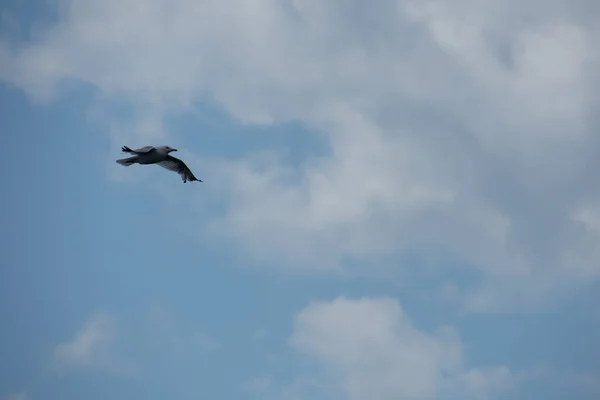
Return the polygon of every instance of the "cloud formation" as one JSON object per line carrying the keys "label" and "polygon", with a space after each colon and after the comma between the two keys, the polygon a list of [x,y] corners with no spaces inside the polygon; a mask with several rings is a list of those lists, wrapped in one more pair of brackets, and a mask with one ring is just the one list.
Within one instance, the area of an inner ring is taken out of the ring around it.
{"label": "cloud formation", "polygon": [[56,346],[54,353],[54,359],[58,364],[72,366],[87,366],[92,365],[97,358],[99,353],[106,349],[106,347],[112,343],[114,338],[114,328],[112,319],[109,315],[102,313],[94,316],[88,320],[82,329],[76,333],[72,341],[63,343]]}
{"label": "cloud formation", "polygon": [[333,300],[313,303],[297,315],[291,340],[292,345],[322,366],[324,376],[334,379],[346,399],[411,399],[415,400],[436,399],[486,399],[510,388],[512,376],[509,370],[501,365],[485,368],[468,368],[463,361],[460,340],[452,328],[442,327],[438,333],[433,334],[420,330],[414,326],[398,302],[390,298],[373,298],[349,299],[341,297]]}
{"label": "cloud formation", "polygon": [[475,310],[542,305],[584,282],[596,281],[600,273],[600,202],[596,175],[600,168],[597,129],[599,61],[597,45],[600,34],[590,15],[599,15],[596,3],[586,0],[519,3],[515,0],[487,1],[382,1],[375,5],[357,1],[261,1],[173,0],[82,2],[61,0],[58,23],[49,26],[30,43],[0,44],[1,76],[41,100],[49,100],[73,80],[93,86],[102,101],[130,101],[143,116],[137,135],[158,135],[142,122],[159,120],[173,111],[193,111],[196,102],[217,104],[243,123],[299,122],[312,132],[325,136],[329,154],[308,158],[299,166],[292,166],[280,155],[252,155],[240,160],[218,160],[212,164],[227,209],[222,218],[213,221],[208,232],[236,240],[265,265],[322,269],[344,268],[347,260],[366,267],[408,250],[429,254],[438,251],[449,253],[480,278],[476,289],[460,287],[464,307]]}
{"label": "cloud formation", "polygon": [[102,312],[98,312],[90,317],[79,331],[77,331],[71,341],[58,344],[54,349],[53,360],[53,366],[56,371],[61,371],[66,369],[83,368],[98,370],[120,375],[129,375],[133,373],[132,365],[125,363],[115,352],[116,329],[114,320],[108,313]]}
{"label": "cloud formation", "polygon": [[[600,273],[599,109],[600,75],[598,1],[589,0],[559,0],[520,2],[513,0],[383,0],[375,3],[356,0],[119,0],[91,1],[57,0],[58,17],[33,33],[29,41],[16,42],[0,37],[0,79],[21,88],[37,101],[51,101],[70,92],[75,82],[93,89],[98,115],[107,120],[113,140],[147,143],[171,136],[169,117],[194,112],[200,103],[219,107],[242,124],[297,123],[308,135],[318,135],[326,147],[294,163],[281,151],[254,153],[235,158],[206,157],[189,147],[190,168],[207,171],[212,184],[204,186],[195,207],[211,195],[224,211],[209,221],[185,217],[202,234],[216,240],[232,240],[262,266],[316,272],[368,272],[383,265],[394,271],[415,271],[414,256],[434,260],[441,293],[426,291],[425,296],[456,302],[468,310],[483,311],[544,307],[587,285],[598,284]],[[512,388],[519,379],[506,365],[471,366],[455,329],[443,327],[433,334],[413,324],[395,298],[342,298],[314,303],[297,314],[290,343],[322,372],[297,379],[279,395],[279,377],[260,376],[244,388],[259,395],[277,392],[275,398],[314,398],[313,390],[328,398],[487,399]],[[110,315],[94,315],[71,340],[55,347],[54,360],[57,366],[125,371],[112,353],[116,329]],[[189,361],[218,345],[211,337],[180,330],[169,316],[157,310],[149,341],[138,344],[140,353],[159,350],[159,363]],[[573,377],[570,384],[595,395],[597,371]],[[114,104],[133,106],[134,121],[124,120],[110,109]],[[171,193],[170,202],[184,201]]]}

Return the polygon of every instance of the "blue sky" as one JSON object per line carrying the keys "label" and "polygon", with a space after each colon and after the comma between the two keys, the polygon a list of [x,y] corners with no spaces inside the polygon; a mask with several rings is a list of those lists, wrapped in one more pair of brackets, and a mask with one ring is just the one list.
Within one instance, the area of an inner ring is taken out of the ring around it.
{"label": "blue sky", "polygon": [[[587,1],[532,2],[525,11],[516,0],[485,2],[397,2],[241,1],[88,1],[5,1],[0,8],[0,110],[3,176],[0,215],[0,319],[0,400],[132,399],[441,399],[598,399],[600,383],[600,192],[597,188],[598,150],[598,32],[588,17],[597,10]],[[155,166],[120,167],[120,145],[139,146],[170,144],[204,183],[182,183],[177,175]]]}

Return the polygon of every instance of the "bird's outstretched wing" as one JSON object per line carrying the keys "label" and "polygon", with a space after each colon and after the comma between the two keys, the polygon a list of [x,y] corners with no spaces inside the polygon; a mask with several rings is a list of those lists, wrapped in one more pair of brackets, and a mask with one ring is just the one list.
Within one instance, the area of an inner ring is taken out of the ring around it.
{"label": "bird's outstretched wing", "polygon": [[127,146],[122,146],[122,151],[127,153],[142,154],[147,153],[155,149],[154,148],[153,146],[147,146],[137,149],[133,150]]}
{"label": "bird's outstretched wing", "polygon": [[157,163],[160,166],[164,168],[178,173],[181,177],[184,183],[188,181],[197,181],[202,182],[202,180],[197,179],[191,171],[183,161],[179,159],[172,156],[168,155],[164,160]]}

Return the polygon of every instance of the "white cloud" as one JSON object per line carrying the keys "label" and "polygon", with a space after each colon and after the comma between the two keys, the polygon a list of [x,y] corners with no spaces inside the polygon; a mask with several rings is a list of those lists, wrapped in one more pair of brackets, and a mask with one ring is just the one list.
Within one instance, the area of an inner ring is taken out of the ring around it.
{"label": "white cloud", "polygon": [[414,326],[398,302],[390,298],[368,298],[356,299],[338,298],[330,302],[317,302],[302,310],[296,317],[291,343],[299,350],[323,366],[323,380],[334,380],[348,400],[369,398],[384,399],[488,399],[510,387],[512,379],[510,371],[506,367],[468,368],[463,360],[460,340],[452,328],[444,327],[434,334],[423,331]]}
{"label": "white cloud", "polygon": [[221,186],[216,192],[229,207],[223,218],[212,222],[210,231],[237,240],[266,265],[337,268],[348,258],[367,266],[407,249],[449,250],[483,275],[481,287],[463,298],[466,306],[478,310],[511,306],[540,305],[575,283],[600,276],[599,234],[575,217],[600,203],[595,171],[600,167],[596,133],[600,63],[596,47],[600,34],[591,16],[598,14],[593,2],[558,0],[523,4],[514,0],[488,1],[406,0],[377,2],[238,0],[232,2],[180,0],[108,0],[101,3],[61,0],[59,22],[40,34],[29,44],[0,44],[1,76],[39,99],[51,99],[65,81],[80,80],[97,88],[101,100],[130,100],[140,115],[135,137],[163,137],[162,117],[172,111],[193,110],[194,101],[214,102],[245,123],[295,120],[326,137],[331,154],[307,160],[294,169],[278,156],[258,156],[229,163],[222,160],[203,166]]}
{"label": "white cloud", "polygon": [[492,398],[489,393],[494,393],[501,392],[506,389],[512,384],[510,371],[505,367],[496,367],[490,368],[472,369],[463,374],[459,379],[459,384],[464,385],[464,390],[467,396],[478,399],[483,399]]}
{"label": "white cloud", "polygon": [[197,327],[185,324],[164,306],[159,304],[154,306],[140,318],[129,319],[126,323],[120,324],[118,331],[114,317],[105,312],[99,312],[91,316],[70,340],[55,346],[51,368],[55,373],[71,369],[84,369],[132,378],[136,378],[152,370],[152,365],[165,363],[194,361],[221,348],[222,343]]}
{"label": "white cloud", "polygon": [[60,364],[78,366],[90,366],[96,359],[98,353],[103,351],[114,341],[114,327],[112,318],[106,314],[102,313],[94,316],[88,320],[82,329],[76,333],[72,341],[57,345],[54,352],[55,361]]}
{"label": "white cloud", "polygon": [[65,368],[92,368],[118,374],[128,375],[134,372],[131,366],[121,360],[113,351],[116,336],[114,319],[108,314],[103,312],[99,312],[90,317],[79,331],[77,331],[71,341],[58,344],[54,349],[53,366],[56,370],[61,370]]}

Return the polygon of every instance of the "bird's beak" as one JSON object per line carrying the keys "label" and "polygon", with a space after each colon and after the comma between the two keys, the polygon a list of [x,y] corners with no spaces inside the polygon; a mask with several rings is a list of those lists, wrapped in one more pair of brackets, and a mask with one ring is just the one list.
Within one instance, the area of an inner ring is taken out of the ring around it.
{"label": "bird's beak", "polygon": [[176,149],[172,149],[172,151],[179,151]]}

